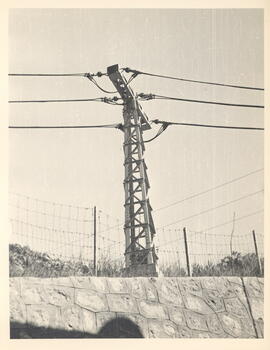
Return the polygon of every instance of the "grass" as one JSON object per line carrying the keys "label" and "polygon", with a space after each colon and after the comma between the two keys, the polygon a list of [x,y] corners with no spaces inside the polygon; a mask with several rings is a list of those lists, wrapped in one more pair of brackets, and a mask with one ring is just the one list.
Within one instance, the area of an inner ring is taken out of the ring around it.
{"label": "grass", "polygon": [[[10,266],[9,273],[10,277],[28,276],[41,278],[50,277],[85,276],[94,276],[93,263],[86,264],[82,262],[66,261],[56,258],[52,258],[47,254],[34,251],[27,246],[22,246],[18,244],[9,244],[9,260]],[[242,255],[237,252],[233,252],[232,256],[227,256],[221,259],[219,263],[215,264],[210,261],[204,265],[192,264],[192,276],[264,276],[264,260],[261,258],[262,274],[260,274],[256,255],[253,253]],[[119,277],[123,275],[123,271],[124,265],[122,261],[115,261],[104,255],[99,260],[97,266],[97,276]],[[160,266],[160,270],[162,271],[164,276],[172,277],[187,276],[186,270],[180,267],[176,264],[169,266]]]}

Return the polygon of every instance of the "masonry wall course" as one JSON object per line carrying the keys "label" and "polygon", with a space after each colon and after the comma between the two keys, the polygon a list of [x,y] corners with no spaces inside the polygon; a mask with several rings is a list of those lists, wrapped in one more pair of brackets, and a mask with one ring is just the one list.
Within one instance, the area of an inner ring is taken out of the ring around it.
{"label": "masonry wall course", "polygon": [[[23,277],[10,278],[10,323],[11,331],[16,329],[16,338],[32,338],[36,327],[41,327],[44,334],[50,330],[76,331],[77,337],[83,335],[101,336],[106,331],[106,337],[119,337],[122,329],[124,333],[123,337],[132,337],[132,330],[129,325],[136,324],[136,331],[133,336],[138,337],[138,329],[142,337],[149,338],[263,338],[264,320],[263,308],[264,302],[264,284],[262,278],[252,277],[203,277],[199,278],[185,277],[180,278],[158,277],[115,278],[97,277],[80,277],[43,278]],[[125,326],[125,319],[129,320],[127,330]],[[122,322],[120,327],[117,320]]]}

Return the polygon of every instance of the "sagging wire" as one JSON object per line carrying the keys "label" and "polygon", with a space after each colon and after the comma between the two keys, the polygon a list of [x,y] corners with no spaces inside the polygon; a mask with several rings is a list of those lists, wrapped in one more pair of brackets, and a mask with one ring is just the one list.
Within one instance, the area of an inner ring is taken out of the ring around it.
{"label": "sagging wire", "polygon": [[117,93],[117,91],[108,91],[104,89],[98,84],[94,78],[94,76],[96,76],[100,77],[107,74],[99,72],[95,75],[90,73],[85,73],[85,75],[84,76],[90,80],[97,88],[106,93],[112,94],[113,93]]}
{"label": "sagging wire", "polygon": [[164,75],[160,75],[151,73],[144,72],[132,69],[128,68],[122,68],[122,71],[124,71],[127,73],[133,73],[135,79],[135,77],[140,74],[145,75],[156,77],[169,79],[182,81],[195,83],[211,85],[233,88],[243,89],[256,90],[262,91],[265,89],[263,88],[254,87],[246,86],[234,85],[230,84],[220,83],[205,81],[190,79],[176,77]]}
{"label": "sagging wire", "polygon": [[175,97],[171,97],[153,94],[149,94],[139,93],[141,94],[137,94],[137,96],[140,100],[144,101],[153,99],[157,99],[170,100],[188,102],[205,104],[220,105],[226,106],[255,108],[264,108],[264,106],[262,105],[255,105],[237,104],[229,103],[213,101],[198,100],[192,99],[188,99]]}

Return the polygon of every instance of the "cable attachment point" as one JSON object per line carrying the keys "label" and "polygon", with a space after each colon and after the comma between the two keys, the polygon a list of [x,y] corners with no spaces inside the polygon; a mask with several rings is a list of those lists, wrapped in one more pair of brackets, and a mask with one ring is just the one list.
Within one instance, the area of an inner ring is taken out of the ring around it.
{"label": "cable attachment point", "polygon": [[106,74],[104,73],[103,73],[99,71],[99,72],[96,73],[96,74],[97,77],[101,77]]}
{"label": "cable attachment point", "polygon": [[111,99],[106,97],[102,97],[104,98],[101,98],[101,101],[105,103],[110,103]]}
{"label": "cable attachment point", "polygon": [[143,100],[148,100],[155,99],[155,95],[153,94],[147,94],[141,93],[136,95],[138,96],[136,97],[139,97]]}
{"label": "cable attachment point", "polygon": [[94,74],[88,73],[86,73],[83,75],[91,81],[93,81],[94,77]]}
{"label": "cable attachment point", "polygon": [[122,123],[118,123],[120,124],[116,125],[116,128],[124,132],[124,127]]}
{"label": "cable attachment point", "polygon": [[154,123],[157,124],[162,124],[164,128],[164,130],[170,125],[172,125],[172,122],[162,121],[161,121],[157,119],[151,121]]}

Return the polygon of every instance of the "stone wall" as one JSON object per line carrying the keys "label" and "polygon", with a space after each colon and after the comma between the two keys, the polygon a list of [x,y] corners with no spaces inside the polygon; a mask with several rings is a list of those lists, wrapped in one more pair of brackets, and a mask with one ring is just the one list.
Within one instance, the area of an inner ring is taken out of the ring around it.
{"label": "stone wall", "polygon": [[10,316],[11,338],[94,337],[136,337],[177,338],[263,338],[263,279],[252,277],[248,278],[230,277],[170,278],[146,278],[142,277],[134,278],[76,277],[42,279],[29,277],[10,278]]}

